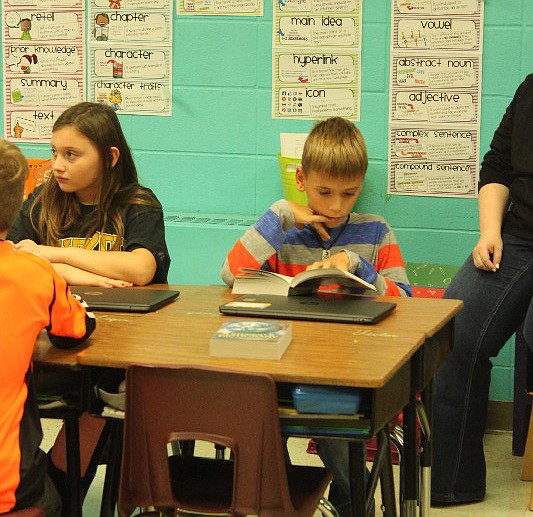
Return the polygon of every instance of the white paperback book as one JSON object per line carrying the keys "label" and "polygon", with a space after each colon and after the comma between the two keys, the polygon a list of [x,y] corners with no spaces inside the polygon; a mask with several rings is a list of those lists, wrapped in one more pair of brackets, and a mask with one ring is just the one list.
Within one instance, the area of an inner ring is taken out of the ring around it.
{"label": "white paperback book", "polygon": [[336,268],[316,269],[304,271],[293,277],[269,271],[240,268],[241,274],[236,275],[232,290],[233,294],[262,294],[287,295],[310,294],[317,291],[320,286],[329,285],[336,285],[367,290],[376,291],[376,287],[353,274]]}
{"label": "white paperback book", "polygon": [[211,356],[262,359],[280,359],[290,343],[292,338],[292,322],[288,321],[281,322],[273,320],[266,321],[260,320],[248,319],[244,320],[233,320],[223,323],[210,339],[209,352]]}

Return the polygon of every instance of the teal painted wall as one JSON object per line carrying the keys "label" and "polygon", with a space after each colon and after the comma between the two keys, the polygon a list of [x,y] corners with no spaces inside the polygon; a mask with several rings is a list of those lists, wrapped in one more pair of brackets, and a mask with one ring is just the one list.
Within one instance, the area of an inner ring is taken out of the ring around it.
{"label": "teal painted wall", "polygon": [[[219,282],[219,269],[226,252],[249,224],[282,194],[277,159],[280,132],[309,132],[311,122],[272,120],[271,115],[271,39],[272,3],[266,0],[264,17],[174,17],[173,46],[173,117],[121,116],[121,121],[137,162],[143,183],[153,189],[163,204],[167,217],[167,238],[172,257],[170,281],[174,283],[207,284]],[[387,196],[387,145],[391,0],[363,0],[363,25],[361,120],[358,124],[367,141],[370,161],[365,190],[357,206],[358,210],[383,214],[395,230],[406,261],[442,264],[460,265],[475,243],[477,236],[477,200],[399,196]],[[515,89],[527,73],[533,71],[533,2],[529,0],[485,0],[481,150],[486,152],[492,135]],[[509,344],[495,362],[491,399],[512,400],[513,351]],[[48,145],[21,145],[28,157],[49,156]],[[200,218],[209,213],[210,221],[181,221],[174,215],[193,214]]]}

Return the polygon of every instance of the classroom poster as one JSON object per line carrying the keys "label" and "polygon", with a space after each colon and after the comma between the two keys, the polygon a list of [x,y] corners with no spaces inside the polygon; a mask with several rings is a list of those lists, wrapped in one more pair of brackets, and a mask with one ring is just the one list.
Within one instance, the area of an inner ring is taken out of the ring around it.
{"label": "classroom poster", "polygon": [[179,15],[197,15],[252,16],[263,16],[264,8],[264,0],[176,0],[176,10]]}
{"label": "classroom poster", "polygon": [[273,47],[272,118],[295,119],[315,119],[340,116],[353,120],[360,120],[360,74],[361,50],[362,0],[279,0],[273,2]]}
{"label": "classroom poster", "polygon": [[88,18],[91,22],[88,31],[88,97],[90,101],[106,103],[114,108],[117,112],[130,114],[170,116],[172,107],[172,10],[173,0],[122,0],[113,2],[109,0],[89,0]]}
{"label": "classroom poster", "polygon": [[66,107],[85,99],[85,62],[84,51],[85,17],[82,0],[4,0],[2,5],[3,27],[2,38],[4,59],[2,68],[5,86],[4,103],[4,136],[22,142],[49,142],[53,122]]}
{"label": "classroom poster", "polygon": [[479,147],[483,11],[483,0],[394,0],[392,4],[390,109],[389,114],[389,193],[407,195],[473,197],[477,196],[477,177],[479,166]]}

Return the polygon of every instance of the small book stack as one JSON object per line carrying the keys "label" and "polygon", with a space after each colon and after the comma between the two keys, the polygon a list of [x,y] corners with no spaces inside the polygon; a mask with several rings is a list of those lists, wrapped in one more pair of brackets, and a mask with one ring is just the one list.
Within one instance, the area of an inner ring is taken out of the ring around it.
{"label": "small book stack", "polygon": [[213,335],[210,340],[209,352],[211,356],[222,357],[264,359],[280,359],[290,343],[292,338],[292,321],[285,322],[257,320],[233,320],[224,323]]}

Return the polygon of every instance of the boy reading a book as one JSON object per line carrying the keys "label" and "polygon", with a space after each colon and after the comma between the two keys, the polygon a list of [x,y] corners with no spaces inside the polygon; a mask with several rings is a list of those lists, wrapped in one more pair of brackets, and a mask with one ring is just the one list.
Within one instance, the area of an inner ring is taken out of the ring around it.
{"label": "boy reading a book", "polygon": [[[355,125],[344,118],[334,117],[315,123],[304,145],[301,165],[296,172],[297,189],[307,194],[308,202],[307,207],[285,199],[277,200],[237,242],[228,254],[221,271],[222,279],[231,287],[240,268],[265,269],[291,276],[308,269],[336,268],[351,272],[376,287],[376,292],[359,290],[366,294],[412,296],[399,246],[392,230],[384,218],[378,215],[355,213],[352,210],[362,190],[368,163],[366,146],[362,135]],[[348,467],[348,445],[346,441],[318,440],[318,452],[325,464],[333,471],[334,479],[329,496],[342,517],[351,515]]]}
{"label": "boy reading a book", "polygon": [[4,240],[8,230],[20,209],[28,170],[26,159],[14,144],[0,138],[0,250],[0,378],[0,514],[30,507],[41,507],[47,517],[59,517],[61,513],[61,499],[47,475],[47,456],[40,448],[42,432],[33,384],[31,365],[34,344],[41,330],[45,328],[53,345],[63,348],[74,346],[84,341],[95,329],[95,319],[70,292],[66,283],[55,271],[49,261],[32,253],[16,250],[12,242]]}

